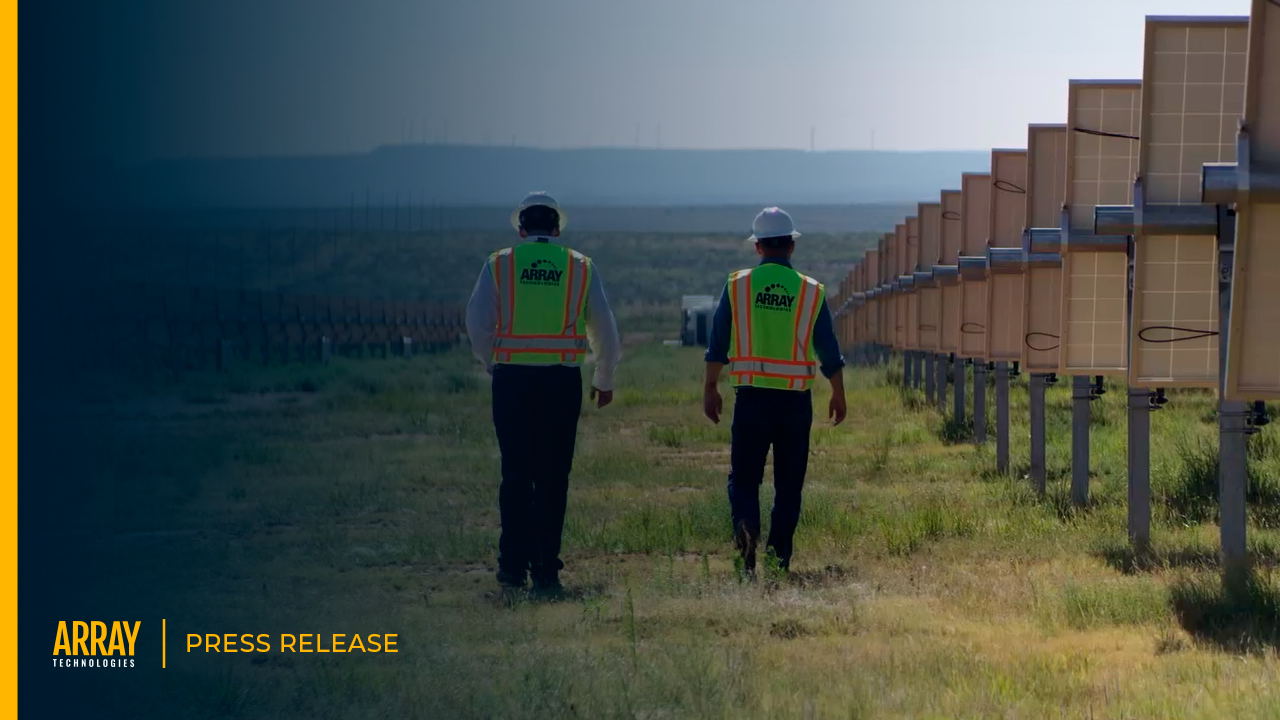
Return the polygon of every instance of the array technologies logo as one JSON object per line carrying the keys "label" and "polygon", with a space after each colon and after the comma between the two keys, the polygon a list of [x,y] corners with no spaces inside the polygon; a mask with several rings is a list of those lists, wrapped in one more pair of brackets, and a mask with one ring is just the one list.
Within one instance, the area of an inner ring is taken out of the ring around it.
{"label": "array technologies logo", "polygon": [[53,663],[55,667],[92,668],[135,668],[135,645],[142,621],[112,621],[109,626],[105,621],[58,621],[53,652]]}
{"label": "array technologies logo", "polygon": [[520,275],[520,283],[527,285],[560,285],[563,270],[557,269],[552,261],[548,259],[539,259],[522,269]]}
{"label": "array technologies logo", "polygon": [[760,309],[792,312],[796,297],[780,283],[773,283],[756,293],[754,301],[755,307]]}

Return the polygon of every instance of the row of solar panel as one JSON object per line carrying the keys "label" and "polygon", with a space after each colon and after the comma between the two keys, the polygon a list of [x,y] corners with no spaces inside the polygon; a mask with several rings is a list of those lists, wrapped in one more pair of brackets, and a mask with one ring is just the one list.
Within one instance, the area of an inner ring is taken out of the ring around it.
{"label": "row of solar panel", "polygon": [[[1098,236],[1094,231],[1097,206],[1133,204],[1135,182],[1144,183],[1145,203],[1200,204],[1202,166],[1236,162],[1240,121],[1253,128],[1252,167],[1275,164],[1280,148],[1280,7],[1256,0],[1251,18],[1147,18],[1144,80],[1071,81],[1066,124],[1029,126],[1027,150],[992,150],[991,172],[964,174],[959,190],[942,191],[938,202],[923,203],[855,265],[832,300],[839,312],[841,340],[850,348],[869,344],[946,353],[993,361],[1022,361],[1030,371],[1123,376],[1134,386],[1217,386],[1219,381],[1219,279],[1233,268],[1220,268],[1216,235]],[[1273,291],[1280,272],[1280,228],[1273,222],[1244,223],[1243,218],[1272,218],[1274,206],[1236,202],[1242,233],[1236,238],[1235,283],[1229,358],[1254,397],[1280,397],[1280,294]]]}

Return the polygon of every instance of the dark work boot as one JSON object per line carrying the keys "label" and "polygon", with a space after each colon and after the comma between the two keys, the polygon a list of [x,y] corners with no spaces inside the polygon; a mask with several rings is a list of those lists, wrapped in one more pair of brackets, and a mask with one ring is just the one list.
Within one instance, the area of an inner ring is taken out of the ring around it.
{"label": "dark work boot", "polygon": [[499,569],[496,576],[497,581],[502,588],[511,589],[520,589],[526,586],[526,572],[522,571],[511,571]]}
{"label": "dark work boot", "polygon": [[548,596],[555,596],[563,593],[563,587],[558,577],[558,571],[553,571],[547,572],[538,572],[533,575],[533,590],[537,593]]}
{"label": "dark work boot", "polygon": [[747,521],[743,520],[739,522],[735,536],[736,545],[742,558],[744,571],[749,575],[753,575],[755,571],[757,538],[751,530]]}

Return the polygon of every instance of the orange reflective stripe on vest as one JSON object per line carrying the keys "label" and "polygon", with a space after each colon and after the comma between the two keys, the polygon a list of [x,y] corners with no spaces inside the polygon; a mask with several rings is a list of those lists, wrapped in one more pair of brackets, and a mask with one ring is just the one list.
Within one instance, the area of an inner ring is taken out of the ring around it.
{"label": "orange reflective stripe on vest", "polygon": [[780,389],[807,390],[816,376],[817,367],[811,342],[819,308],[824,299],[821,284],[783,265],[768,263],[755,268],[734,273],[729,280],[729,294],[732,307],[733,341],[729,363],[729,374],[735,384]]}
{"label": "orange reflective stripe on vest", "polygon": [[588,350],[584,313],[591,272],[590,260],[576,251],[548,243],[530,243],[500,251],[491,255],[491,268],[499,298],[498,330],[494,346],[494,361],[498,363],[533,364],[578,363]]}

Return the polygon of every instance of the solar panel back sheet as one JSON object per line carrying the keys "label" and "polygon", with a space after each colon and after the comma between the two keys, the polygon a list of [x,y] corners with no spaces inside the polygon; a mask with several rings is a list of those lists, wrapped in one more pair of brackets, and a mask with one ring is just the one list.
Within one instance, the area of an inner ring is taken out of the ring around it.
{"label": "solar panel back sheet", "polygon": [[[904,347],[909,350],[921,350],[919,326],[920,308],[918,292],[906,293],[904,324],[905,338]],[[911,274],[918,266],[920,255],[920,238],[918,217],[908,217],[905,224],[906,230],[906,238],[905,253],[907,264],[904,274]]]}
{"label": "solar panel back sheet", "polygon": [[[1133,183],[1138,167],[1138,137],[1141,121],[1141,82],[1137,80],[1074,81],[1069,85],[1066,198],[1071,232],[1079,236],[1093,236],[1094,210],[1097,205],[1130,205],[1133,201]],[[1066,243],[1063,257],[1061,366],[1064,373],[1092,375],[1127,375],[1128,336],[1127,295],[1128,260],[1126,243],[1103,244]]]}
{"label": "solar panel back sheet", "polygon": [[[1139,166],[1146,203],[1200,203],[1202,165],[1207,162],[1235,162],[1235,128],[1243,115],[1248,27],[1247,18],[1147,18]],[[1219,381],[1217,241],[1213,235],[1145,236],[1134,237],[1134,286],[1132,307],[1130,385],[1141,387],[1216,387]]]}
{"label": "solar panel back sheet", "polygon": [[[941,248],[941,205],[937,203],[919,203],[918,208],[920,243],[919,271],[930,272],[939,261]],[[919,345],[920,349],[935,352],[939,350],[940,338],[941,289],[930,284],[917,288],[919,310],[918,323]]]}
{"label": "solar panel back sheet", "polygon": [[[990,215],[991,231],[990,246],[994,248],[1017,248],[1021,246],[1021,238],[1026,218],[1027,150],[998,150],[992,152],[992,187]],[[986,351],[985,358],[991,361],[1016,361],[1021,359],[1024,334],[1023,312],[1024,298],[1023,278],[1016,272],[998,272],[993,268],[988,280]]]}
{"label": "solar panel back sheet", "polygon": [[[942,236],[941,265],[956,266],[961,243],[962,195],[960,191],[948,190],[940,193]],[[961,288],[957,281],[943,284],[941,288],[940,340],[939,348],[944,353],[960,353]]]}
{"label": "solar panel back sheet", "polygon": [[[961,256],[984,256],[989,233],[990,219],[991,174],[966,174],[962,176]],[[962,277],[960,288],[961,307],[960,342],[962,356],[970,358],[985,358],[986,348],[987,300],[987,279],[981,279]]]}
{"label": "solar panel back sheet", "polygon": [[[1024,330],[1022,363],[1029,372],[1054,373],[1060,369],[1060,321],[1062,270],[1059,258],[1046,256],[1044,261],[1033,247],[1024,275]],[[1060,228],[1061,210],[1065,195],[1066,157],[1066,125],[1034,125],[1029,128],[1027,165],[1028,183],[1026,187],[1027,225],[1032,228]]]}
{"label": "solar panel back sheet", "polygon": [[[1247,198],[1237,204],[1237,228],[1232,286],[1232,301],[1225,390],[1227,398],[1233,400],[1280,400],[1280,230],[1280,204],[1268,197],[1266,203]],[[1254,0],[1249,34],[1245,124],[1249,131],[1249,164],[1254,171],[1280,169],[1280,7],[1266,0]]]}

